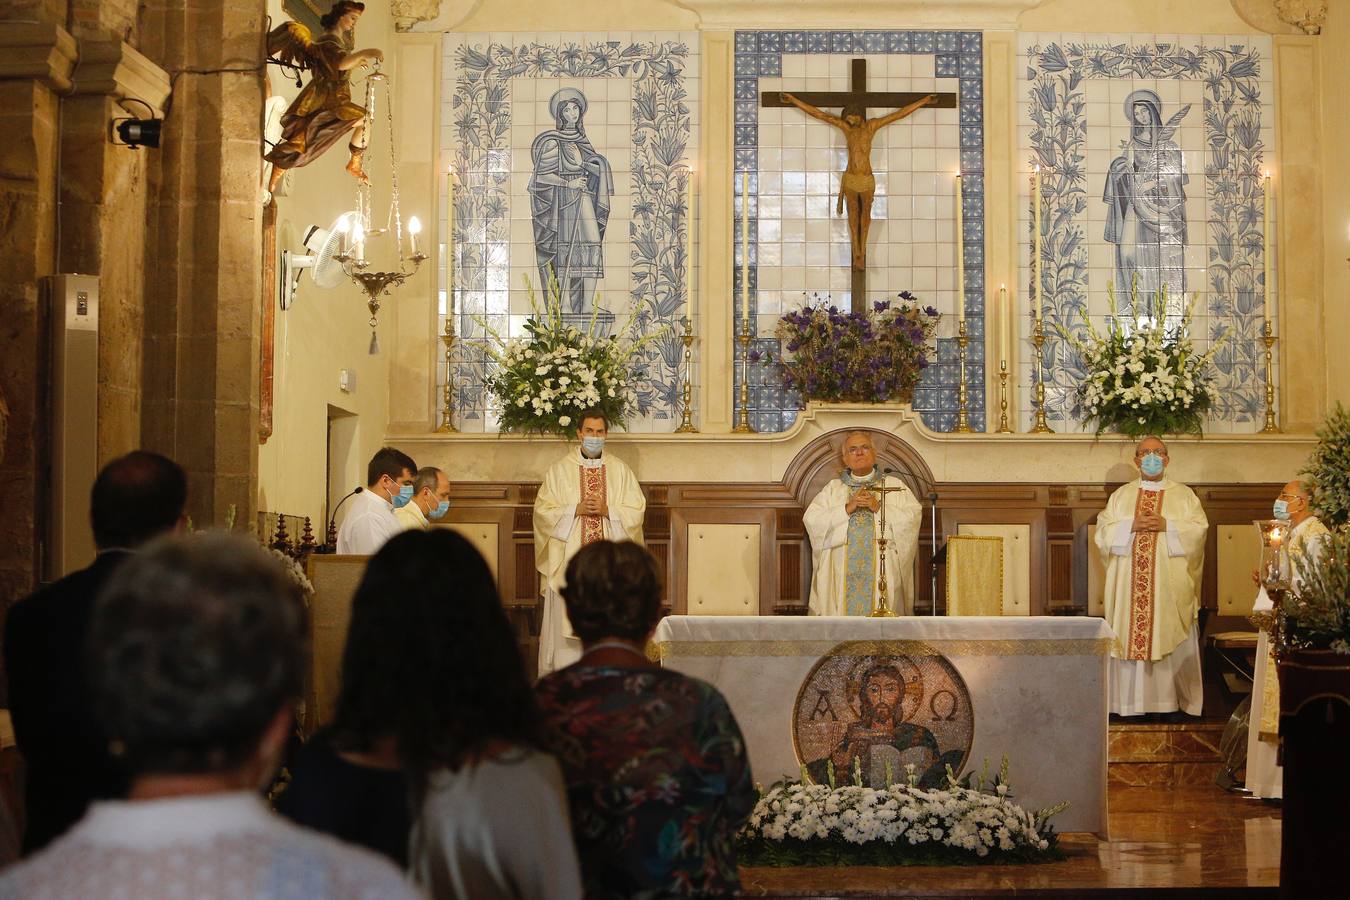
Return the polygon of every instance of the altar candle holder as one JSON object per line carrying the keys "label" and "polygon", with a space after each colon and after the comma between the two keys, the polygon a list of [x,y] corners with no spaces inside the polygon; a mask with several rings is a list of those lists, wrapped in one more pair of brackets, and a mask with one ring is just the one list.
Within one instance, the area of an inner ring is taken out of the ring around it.
{"label": "altar candle holder", "polygon": [[1043,350],[1045,337],[1042,318],[1037,317],[1033,328],[1032,339],[1035,349],[1035,394],[1036,410],[1034,426],[1030,432],[1034,434],[1047,434],[1056,433],[1048,425],[1045,412],[1045,392],[1043,368]]}
{"label": "altar candle holder", "polygon": [[1001,360],[999,377],[1000,387],[1000,417],[998,433],[1012,433],[1009,423],[1008,412],[1007,386],[1008,378],[1008,365],[1006,360]]}
{"label": "altar candle holder", "polygon": [[972,433],[968,415],[968,389],[966,373],[966,365],[967,349],[969,340],[966,321],[963,316],[958,325],[957,341],[959,350],[959,371],[957,423],[954,429],[954,433]]}
{"label": "altar candle holder", "polygon": [[445,328],[440,337],[444,345],[445,377],[442,414],[442,422],[435,433],[446,434],[460,433],[453,423],[454,411],[453,407],[454,387],[453,353],[452,349],[456,339],[453,323],[453,315],[448,314],[445,319]]}
{"label": "altar candle holder", "polygon": [[684,320],[684,331],[681,337],[683,345],[683,362],[684,372],[681,393],[682,415],[680,425],[675,429],[675,433],[696,433],[700,430],[692,422],[692,402],[693,396],[691,375],[692,365],[692,348],[695,338],[692,327],[692,319],[686,316]]}
{"label": "altar candle holder", "polygon": [[733,434],[752,434],[757,432],[749,422],[749,392],[748,388],[749,374],[749,357],[750,345],[752,337],[750,332],[751,321],[748,317],[743,320],[741,332],[737,339],[741,348],[742,362],[742,376],[739,394],[739,399],[736,424],[732,430]]}
{"label": "altar candle holder", "polygon": [[1265,389],[1266,409],[1264,426],[1259,433],[1265,434],[1280,433],[1275,414],[1275,390],[1273,382],[1273,349],[1277,340],[1273,332],[1273,323],[1268,319],[1264,322],[1262,339],[1265,349]]}

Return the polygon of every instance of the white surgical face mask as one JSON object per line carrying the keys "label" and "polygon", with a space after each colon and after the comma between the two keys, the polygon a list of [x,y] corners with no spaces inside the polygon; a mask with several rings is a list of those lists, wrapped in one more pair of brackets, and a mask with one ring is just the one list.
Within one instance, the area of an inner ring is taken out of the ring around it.
{"label": "white surgical face mask", "polygon": [[1161,474],[1164,470],[1165,464],[1161,455],[1155,452],[1149,452],[1143,458],[1140,463],[1140,469],[1143,474],[1150,477],[1155,477]]}
{"label": "white surgical face mask", "polygon": [[605,438],[597,436],[587,436],[582,438],[582,447],[587,456],[592,457],[597,457],[602,454],[605,444]]}

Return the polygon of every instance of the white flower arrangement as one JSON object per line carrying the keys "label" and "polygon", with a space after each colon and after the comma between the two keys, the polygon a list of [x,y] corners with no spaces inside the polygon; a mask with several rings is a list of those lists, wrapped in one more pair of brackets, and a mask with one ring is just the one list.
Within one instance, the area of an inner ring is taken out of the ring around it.
{"label": "white flower arrangement", "polygon": [[1086,379],[1077,387],[1084,422],[1095,425],[1098,433],[1111,428],[1133,437],[1172,433],[1201,433],[1205,411],[1212,405],[1210,365],[1214,355],[1228,338],[1228,330],[1202,355],[1194,352],[1189,332],[1198,295],[1192,298],[1179,322],[1167,322],[1168,299],[1165,289],[1141,303],[1136,284],[1132,289],[1133,310],[1142,314],[1128,326],[1120,324],[1114,286],[1108,285],[1110,308],[1106,334],[1099,334],[1085,315],[1086,341],[1062,325],[1056,326],[1061,335],[1078,351],[1086,368]]}
{"label": "white flower arrangement", "polygon": [[998,776],[985,791],[984,776],[973,785],[960,783],[949,769],[946,790],[919,789],[914,765],[908,765],[906,782],[879,788],[864,787],[857,769],[852,784],[835,787],[811,783],[803,772],[803,781],[779,782],[762,795],[739,837],[739,857],[742,865],[798,866],[807,865],[900,865],[980,862],[1030,862],[1058,858],[1057,839],[1047,819],[1067,807],[1066,803],[1030,814],[1012,801],[1006,781],[1007,758]]}
{"label": "white flower arrangement", "polygon": [[569,434],[579,425],[578,414],[589,407],[603,410],[611,426],[621,426],[633,411],[637,400],[632,385],[643,376],[640,351],[664,332],[665,328],[639,335],[640,320],[634,315],[622,335],[605,337],[596,334],[598,304],[594,308],[585,331],[564,323],[557,281],[549,282],[544,308],[538,306],[532,284],[526,279],[532,313],[525,326],[526,336],[508,340],[480,319],[490,338],[486,351],[498,365],[485,379],[485,388],[501,407],[501,430]]}

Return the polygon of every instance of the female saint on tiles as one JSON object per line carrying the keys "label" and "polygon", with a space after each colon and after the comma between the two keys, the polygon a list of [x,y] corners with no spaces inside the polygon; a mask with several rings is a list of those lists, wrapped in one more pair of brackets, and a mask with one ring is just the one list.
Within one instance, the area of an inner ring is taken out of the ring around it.
{"label": "female saint on tiles", "polygon": [[555,278],[568,312],[587,313],[586,302],[594,297],[598,281],[603,277],[603,242],[614,192],[612,170],[607,160],[594,147],[585,133],[584,118],[588,105],[585,96],[575,88],[561,88],[549,99],[549,111],[557,127],[543,132],[534,139],[531,150],[533,173],[529,186],[537,264],[543,285]]}
{"label": "female saint on tiles", "polygon": [[1165,287],[1169,296],[1169,315],[1180,314],[1186,289],[1184,253],[1187,237],[1185,185],[1188,181],[1181,149],[1172,137],[1190,108],[1189,103],[1163,124],[1161,97],[1150,89],[1132,91],[1124,103],[1124,111],[1131,125],[1131,137],[1122,143],[1122,153],[1112,161],[1106,180],[1103,198],[1108,207],[1104,238],[1115,245],[1115,287],[1120,296],[1129,298],[1132,285],[1137,285],[1140,296],[1151,295]]}

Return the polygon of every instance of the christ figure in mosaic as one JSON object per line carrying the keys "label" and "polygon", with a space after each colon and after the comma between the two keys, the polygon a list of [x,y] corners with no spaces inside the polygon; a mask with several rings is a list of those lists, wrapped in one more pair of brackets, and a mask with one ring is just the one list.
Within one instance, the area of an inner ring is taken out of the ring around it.
{"label": "christ figure in mosaic", "polygon": [[866,118],[866,109],[858,105],[844,106],[839,116],[828,113],[799,99],[791,93],[782,93],[781,99],[817,119],[840,129],[845,137],[848,153],[848,165],[842,176],[837,201],[836,216],[847,206],[852,252],[852,267],[856,272],[865,270],[866,241],[870,223],[876,183],[870,160],[870,154],[875,134],[882,128],[914,113],[920,108],[938,103],[938,94],[932,94],[884,116],[873,119]]}
{"label": "christ figure in mosaic", "polygon": [[547,104],[556,127],[536,135],[531,148],[533,174],[529,184],[536,258],[542,285],[556,278],[560,294],[571,313],[585,313],[587,301],[594,297],[597,284],[603,276],[603,243],[614,191],[612,171],[607,159],[596,150],[585,133],[584,118],[588,103],[581,91],[570,87],[557,90]]}

